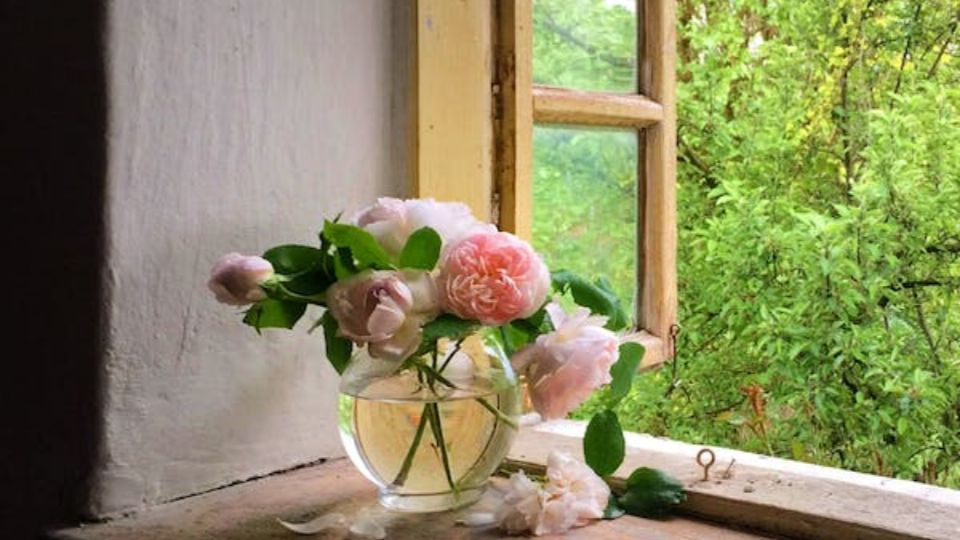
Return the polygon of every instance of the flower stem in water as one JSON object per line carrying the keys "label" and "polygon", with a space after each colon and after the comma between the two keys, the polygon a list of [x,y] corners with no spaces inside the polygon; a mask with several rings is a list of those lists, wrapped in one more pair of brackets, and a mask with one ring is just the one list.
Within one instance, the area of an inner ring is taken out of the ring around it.
{"label": "flower stem in water", "polygon": [[492,405],[484,398],[475,398],[476,401],[500,420],[515,430],[518,429],[518,425],[514,420]]}
{"label": "flower stem in water", "polygon": [[447,449],[445,444],[439,407],[437,403],[433,402],[426,405],[430,410],[430,414],[429,418],[434,438],[440,452],[441,459],[447,481],[450,487],[454,492],[458,492],[458,487],[453,478]]}
{"label": "flower stem in water", "polygon": [[405,457],[400,470],[391,484],[395,486],[402,486],[405,482],[411,468],[415,455],[423,436],[430,412],[428,409],[429,405],[426,405],[422,411],[418,426],[412,444]]}

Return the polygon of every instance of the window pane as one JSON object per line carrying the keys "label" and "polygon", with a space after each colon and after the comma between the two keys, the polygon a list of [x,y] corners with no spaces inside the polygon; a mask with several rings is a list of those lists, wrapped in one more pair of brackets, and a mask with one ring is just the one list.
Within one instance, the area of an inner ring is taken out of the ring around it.
{"label": "window pane", "polygon": [[636,57],[637,25],[635,0],[535,0],[533,5],[534,33],[533,75],[535,83],[586,90],[636,93]]}
{"label": "window pane", "polygon": [[535,248],[542,253],[551,269],[570,269],[588,278],[607,277],[630,313],[635,289],[635,252],[637,205],[636,187],[637,177],[637,133],[633,130],[609,130],[545,127],[537,126],[534,130],[534,205],[533,240]]}

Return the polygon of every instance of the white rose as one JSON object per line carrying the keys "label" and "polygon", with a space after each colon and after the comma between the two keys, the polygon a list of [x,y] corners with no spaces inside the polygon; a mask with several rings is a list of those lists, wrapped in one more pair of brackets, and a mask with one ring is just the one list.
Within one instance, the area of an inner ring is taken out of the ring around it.
{"label": "white rose", "polygon": [[465,237],[480,232],[495,232],[496,228],[491,224],[481,222],[474,217],[469,207],[462,203],[446,202],[438,202],[433,199],[410,199],[406,200],[385,197],[377,199],[377,203],[361,211],[353,217],[352,222],[372,234],[388,253],[396,255],[401,252],[408,238],[420,228],[429,227],[435,230],[442,239],[444,247],[448,246]]}

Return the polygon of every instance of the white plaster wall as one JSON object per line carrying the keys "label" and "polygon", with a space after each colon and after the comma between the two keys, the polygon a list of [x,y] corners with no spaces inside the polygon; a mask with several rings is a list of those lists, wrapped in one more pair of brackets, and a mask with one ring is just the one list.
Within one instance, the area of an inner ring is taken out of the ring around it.
{"label": "white plaster wall", "polygon": [[233,250],[255,253],[280,242],[314,243],[323,217],[357,209],[379,195],[404,195],[405,66],[408,60],[394,2],[373,0],[114,0],[108,3],[107,67],[109,96],[107,246],[107,357],[105,361],[105,441],[92,512],[101,515],[170,499],[341,453],[335,425],[336,376],[323,356],[322,335],[306,336],[307,319],[294,331],[265,331],[262,337],[240,323],[239,310],[216,303],[204,286],[210,266],[220,254]]}

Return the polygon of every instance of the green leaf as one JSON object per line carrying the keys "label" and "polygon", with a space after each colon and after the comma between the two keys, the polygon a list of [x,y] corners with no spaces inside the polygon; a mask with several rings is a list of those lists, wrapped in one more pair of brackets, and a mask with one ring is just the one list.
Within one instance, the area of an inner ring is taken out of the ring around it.
{"label": "green leaf", "polygon": [[[332,275],[326,271],[326,259],[330,257],[322,250],[310,246],[290,244],[278,246],[270,249],[263,254],[263,258],[269,261],[273,266],[277,274],[288,276],[289,280],[283,283],[283,287],[296,294],[308,296],[318,295],[324,292],[332,282]],[[284,299],[281,294],[279,299]]]}
{"label": "green leaf", "polygon": [[610,374],[612,378],[609,388],[609,406],[612,407],[619,403],[629,392],[641,361],[643,357],[645,350],[643,346],[637,343],[631,342],[620,344],[619,351],[619,357],[617,361],[610,369]]}
{"label": "green leaf", "polygon": [[424,342],[431,343],[441,338],[447,338],[455,341],[466,337],[477,330],[480,325],[475,321],[465,320],[450,314],[443,314],[423,326],[423,338]]}
{"label": "green leaf", "polygon": [[322,315],[321,322],[324,332],[326,355],[331,364],[338,374],[342,374],[349,363],[351,358],[353,345],[352,342],[338,335],[338,323],[329,310]]}
{"label": "green leaf", "polygon": [[607,520],[612,520],[623,516],[626,512],[619,504],[615,495],[611,493],[608,499],[608,503],[603,513],[602,519]]}
{"label": "green leaf", "polygon": [[412,234],[407,241],[400,255],[399,262],[399,267],[426,270],[431,270],[436,266],[441,250],[442,241],[438,233],[430,227],[423,227]]}
{"label": "green leaf", "polygon": [[624,494],[620,496],[618,502],[629,514],[644,517],[663,517],[667,515],[673,506],[684,501],[685,497],[683,485],[679,481],[660,470],[642,467],[635,470],[627,480]]}
{"label": "green leaf", "polygon": [[334,274],[337,280],[346,279],[358,273],[358,270],[354,264],[353,260],[353,256],[349,248],[339,248],[334,252],[333,259]]}
{"label": "green leaf", "polygon": [[616,413],[611,410],[604,410],[594,415],[587,427],[583,442],[583,448],[586,463],[600,476],[606,476],[614,473],[623,461],[625,453],[625,442],[622,429]]}
{"label": "green leaf", "polygon": [[323,234],[331,243],[339,248],[349,248],[352,255],[356,260],[360,269],[370,268],[381,269],[388,269],[393,268],[391,257],[370,233],[358,227],[352,225],[335,223],[327,221],[324,226]]}
{"label": "green leaf", "polygon": [[322,266],[324,254],[321,250],[310,246],[292,244],[277,246],[268,250],[263,254],[263,258],[271,263],[276,273],[285,275],[305,272]]}
{"label": "green leaf", "polygon": [[265,328],[292,328],[304,313],[307,305],[303,303],[268,298],[253,305],[245,314],[243,322],[259,330]]}
{"label": "green leaf", "polygon": [[570,271],[562,270],[552,273],[552,279],[554,288],[562,293],[570,292],[574,300],[578,305],[588,308],[592,313],[609,317],[605,327],[612,330],[619,330],[625,328],[628,323],[627,316],[615,294],[603,288],[604,282],[592,283]]}

